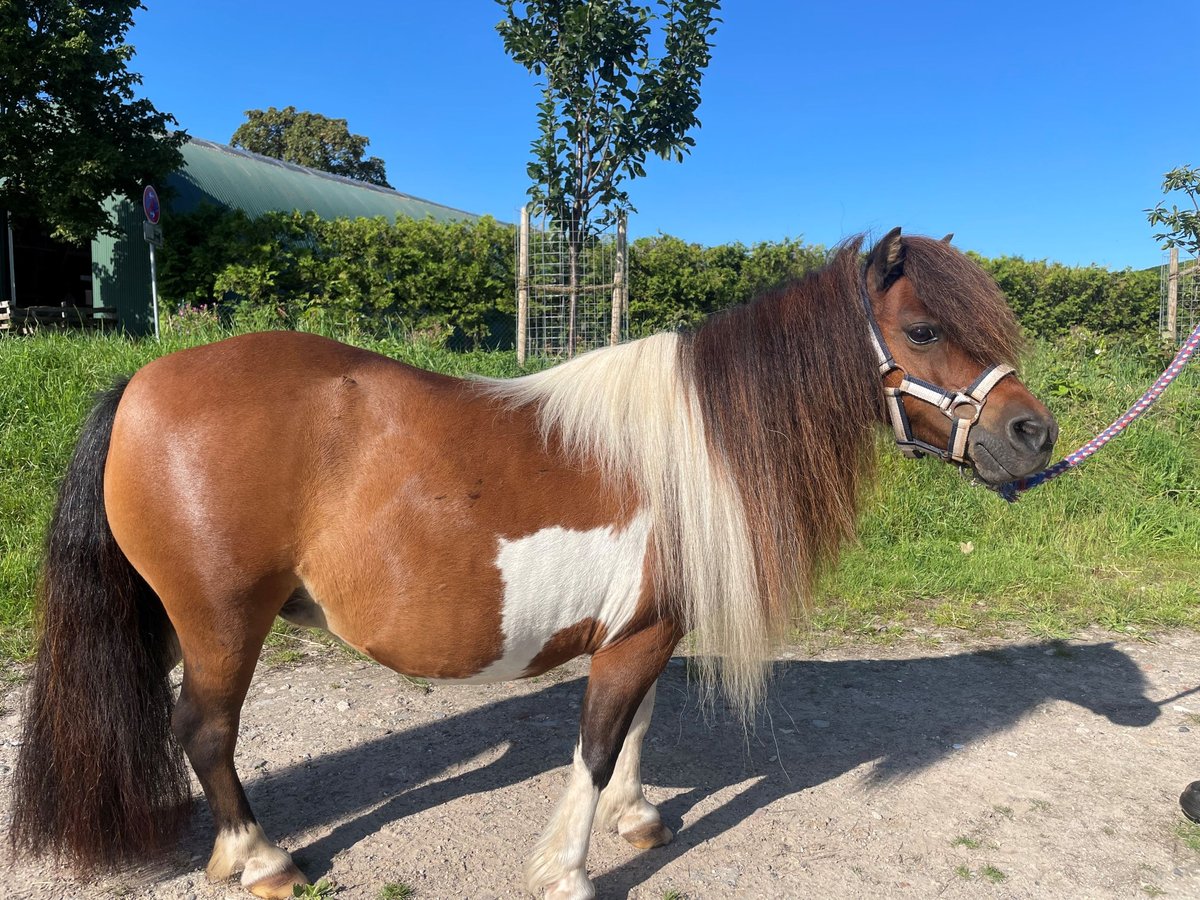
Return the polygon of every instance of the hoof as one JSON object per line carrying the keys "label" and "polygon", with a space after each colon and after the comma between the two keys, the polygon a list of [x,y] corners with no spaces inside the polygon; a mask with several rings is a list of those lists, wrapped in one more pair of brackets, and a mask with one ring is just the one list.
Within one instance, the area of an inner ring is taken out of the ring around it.
{"label": "hoof", "polygon": [[269,900],[285,900],[294,896],[293,886],[305,886],[310,883],[301,871],[293,864],[288,868],[272,875],[262,877],[255,881],[249,883],[243,882],[245,887],[255,896]]}
{"label": "hoof", "polygon": [[1185,816],[1194,823],[1200,824],[1200,781],[1196,781],[1188,785],[1180,796],[1180,805]]}
{"label": "hoof", "polygon": [[544,900],[595,900],[595,890],[591,882],[582,871],[575,871],[545,887]]}
{"label": "hoof", "polygon": [[620,832],[622,838],[636,848],[641,849],[650,849],[668,844],[673,838],[673,832],[660,822],[653,822],[624,831]]}

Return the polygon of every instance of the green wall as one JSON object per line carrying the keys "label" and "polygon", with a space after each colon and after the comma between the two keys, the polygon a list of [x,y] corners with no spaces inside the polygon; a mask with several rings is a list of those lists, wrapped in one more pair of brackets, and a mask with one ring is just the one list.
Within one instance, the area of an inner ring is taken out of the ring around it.
{"label": "green wall", "polygon": [[92,262],[94,303],[99,306],[116,308],[118,327],[132,334],[144,334],[153,332],[149,247],[143,238],[142,225],[144,218],[140,203],[135,205],[131,200],[109,200],[108,206],[122,233],[120,238],[101,234],[92,243]]}

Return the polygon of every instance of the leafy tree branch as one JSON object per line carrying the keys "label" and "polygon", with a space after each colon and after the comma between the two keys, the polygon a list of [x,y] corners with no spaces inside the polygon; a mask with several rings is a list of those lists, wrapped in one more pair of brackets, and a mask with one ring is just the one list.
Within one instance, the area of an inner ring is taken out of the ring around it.
{"label": "leafy tree branch", "polygon": [[168,133],[176,119],[157,110],[150,101],[134,97],[142,77],[128,69],[135,49],[124,41],[140,4],[129,0],[94,0],[85,4],[68,0],[0,0],[0,206],[19,218],[38,219],[57,238],[80,244],[100,233],[118,234],[103,203],[112,195],[139,196],[143,184],[158,180],[183,163],[178,147],[186,140],[185,132]]}
{"label": "leafy tree branch", "polygon": [[1200,256],[1200,167],[1184,165],[1165,173],[1162,188],[1165,195],[1181,194],[1186,203],[1191,203],[1191,210],[1174,202],[1168,207],[1166,198],[1159,202],[1154,208],[1146,210],[1149,223],[1162,229],[1154,234],[1155,239],[1161,241],[1164,249],[1179,247],[1191,256]]}

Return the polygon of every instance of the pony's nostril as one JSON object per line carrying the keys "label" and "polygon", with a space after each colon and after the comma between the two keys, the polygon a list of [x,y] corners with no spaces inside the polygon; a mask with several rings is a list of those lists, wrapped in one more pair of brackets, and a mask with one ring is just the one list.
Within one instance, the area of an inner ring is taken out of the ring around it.
{"label": "pony's nostril", "polygon": [[1008,425],[1008,436],[1015,447],[1032,452],[1042,452],[1047,451],[1052,447],[1057,436],[1057,428],[1052,419],[1048,421],[1036,416],[1026,416],[1012,419]]}

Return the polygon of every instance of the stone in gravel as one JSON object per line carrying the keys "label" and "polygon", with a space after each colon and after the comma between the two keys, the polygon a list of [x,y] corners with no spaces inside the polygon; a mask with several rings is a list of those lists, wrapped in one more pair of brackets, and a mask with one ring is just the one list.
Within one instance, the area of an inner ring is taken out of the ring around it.
{"label": "stone in gravel", "polygon": [[350,705],[347,701],[343,700],[337,703],[336,706],[337,709],[344,712],[350,710]]}
{"label": "stone in gravel", "polygon": [[812,726],[816,728],[825,728],[829,727],[830,723],[829,721],[821,719],[815,719],[811,721]]}

